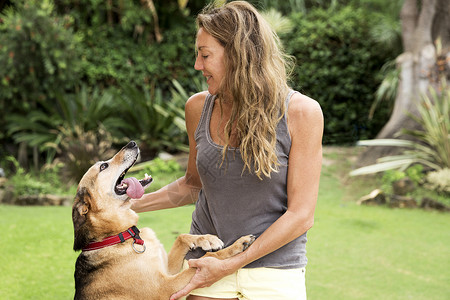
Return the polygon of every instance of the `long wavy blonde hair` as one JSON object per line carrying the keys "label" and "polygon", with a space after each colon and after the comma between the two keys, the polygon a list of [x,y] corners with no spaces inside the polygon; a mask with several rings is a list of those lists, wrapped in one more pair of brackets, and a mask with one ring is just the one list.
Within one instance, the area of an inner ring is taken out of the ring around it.
{"label": "long wavy blonde hair", "polygon": [[226,73],[218,93],[218,99],[231,100],[233,104],[231,115],[225,126],[225,144],[222,155],[224,162],[230,145],[230,136],[236,137],[244,164],[243,172],[247,169],[262,179],[263,175],[270,178],[271,172],[278,172],[279,164],[276,151],[276,128],[286,109],[284,100],[288,92],[287,77],[287,70],[291,62],[288,56],[282,51],[279,38],[267,22],[252,5],[244,1],[233,1],[220,7],[208,6],[197,16],[197,28],[202,28],[217,40],[225,49],[225,57]]}

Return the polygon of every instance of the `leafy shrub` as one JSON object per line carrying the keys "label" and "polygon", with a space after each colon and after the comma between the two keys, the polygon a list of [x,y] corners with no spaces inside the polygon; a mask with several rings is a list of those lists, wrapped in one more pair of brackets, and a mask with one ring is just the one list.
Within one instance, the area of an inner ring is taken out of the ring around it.
{"label": "leafy shrub", "polygon": [[[51,163],[57,154],[61,154],[68,150],[66,145],[62,145],[66,139],[71,140],[77,140],[81,149],[75,151],[81,154],[83,146],[82,135],[90,132],[94,132],[101,128],[108,132],[108,136],[104,136],[114,145],[120,145],[130,140],[135,140],[141,145],[142,153],[145,159],[151,158],[159,151],[182,151],[187,150],[187,139],[184,118],[184,105],[189,93],[175,80],[171,92],[171,102],[164,99],[160,89],[141,89],[124,84],[116,90],[105,90],[101,92],[97,89],[90,90],[83,85],[77,93],[57,97],[54,103],[44,101],[40,102],[41,110],[32,111],[24,115],[16,113],[7,117],[8,134],[12,136],[16,143],[26,142],[31,146],[37,146],[41,152],[45,154],[46,162]],[[194,79],[193,84],[201,87],[201,83]]]}
{"label": "leafy shrub", "polygon": [[120,126],[120,118],[113,115],[114,109],[113,103],[114,101],[112,93],[105,91],[101,92],[97,89],[91,91],[83,85],[80,90],[74,94],[70,94],[58,95],[54,102],[38,100],[41,109],[31,111],[26,114],[14,113],[6,117],[7,123],[8,134],[11,135],[16,143],[26,142],[29,146],[37,146],[41,152],[45,153],[46,162],[49,163],[53,160],[63,138],[76,132],[76,128],[87,132],[92,130],[96,130],[101,123],[111,132],[117,132],[117,126]]}
{"label": "leafy shrub", "polygon": [[152,190],[157,190],[163,187],[184,175],[185,171],[175,160],[164,160],[160,158],[155,158],[155,159],[137,164],[131,168],[127,176],[133,176],[138,178],[142,178],[144,173],[151,175],[154,180],[150,188]]}
{"label": "leafy shrub", "polygon": [[369,174],[394,169],[404,170],[414,164],[421,164],[433,170],[440,170],[446,168],[450,168],[450,141],[449,137],[450,129],[450,91],[444,78],[443,78],[438,92],[434,88],[430,87],[429,92],[430,96],[422,94],[422,98],[417,107],[420,116],[409,116],[419,124],[421,128],[417,130],[411,130],[401,129],[399,132],[411,137],[414,140],[390,139],[377,139],[373,140],[359,141],[357,145],[368,146],[392,146],[406,148],[400,155],[394,155],[379,158],[376,164],[364,167],[354,170],[349,174],[353,176]]}
{"label": "leafy shrub", "polygon": [[78,81],[79,54],[77,44],[80,40],[78,35],[74,34],[72,30],[72,19],[68,16],[55,16],[52,2],[48,0],[43,1],[26,1],[16,3],[18,9],[8,8],[1,17],[3,21],[0,25],[0,97],[2,106],[7,112],[14,111],[27,112],[35,108],[37,99],[44,100],[52,100],[57,94],[73,88]]}
{"label": "leafy shrub", "polygon": [[396,170],[388,170],[384,172],[381,180],[382,184],[381,186],[382,190],[386,193],[391,193],[392,189],[392,186],[393,182],[397,181],[406,177],[406,173],[402,171]]}
{"label": "leafy shrub", "polygon": [[368,120],[369,109],[374,98],[374,92],[381,81],[379,71],[381,67],[388,58],[388,54],[371,38],[370,29],[377,21],[376,15],[350,6],[331,11],[322,9],[313,10],[306,15],[295,13],[291,16],[295,30],[288,34],[282,36],[287,52],[295,56],[297,62],[297,66],[294,72],[291,85],[296,89],[302,91],[319,101],[324,112],[325,124],[324,143],[347,143],[374,136],[386,122],[388,116],[386,108],[382,107],[376,111],[373,120]]}
{"label": "leafy shrub", "polygon": [[409,116],[418,123],[422,127],[417,130],[409,130],[403,129],[401,132],[412,137],[422,143],[416,143],[414,154],[426,164],[430,167],[437,170],[444,168],[450,168],[450,89],[444,77],[438,91],[431,87],[429,89],[429,95],[424,94],[418,106],[419,116],[411,115]]}
{"label": "leafy shrub", "polygon": [[81,179],[84,174],[95,162],[110,159],[116,152],[112,144],[113,139],[110,133],[101,126],[95,130],[85,131],[81,126],[75,126],[75,128],[61,128],[61,141],[57,149],[59,156],[55,162],[57,165],[61,165],[61,175],[67,182],[76,183]]}
{"label": "leafy shrub", "polygon": [[159,157],[147,162],[141,163],[133,167],[131,171],[135,171],[144,172],[148,174],[171,173],[182,171],[181,167],[176,161],[172,160],[164,160]]}
{"label": "leafy shrub", "polygon": [[384,172],[381,180],[382,186],[382,190],[389,193],[392,191],[392,184],[396,181],[400,180],[407,177],[413,182],[415,186],[419,186],[419,184],[423,183],[425,175],[423,171],[423,166],[419,164],[416,164],[403,171],[395,169],[387,170]]}
{"label": "leafy shrub", "polygon": [[[15,8],[10,7],[5,9],[0,16],[0,139],[2,144],[9,144],[13,141],[6,129],[7,124],[6,117],[12,114],[26,114],[40,109],[39,101],[52,102],[57,94],[73,90],[79,81],[79,51],[78,44],[81,38],[72,31],[72,18],[65,15],[58,16],[54,14],[52,2],[48,0],[39,1],[34,0],[30,1],[14,1]],[[37,166],[37,149],[33,148],[34,158]],[[0,154],[8,154],[6,147],[0,150]],[[32,152],[26,151],[22,153],[26,155]]]}
{"label": "leafy shrub", "polygon": [[168,151],[181,150],[187,150],[187,140],[183,108],[186,100],[179,97],[173,97],[172,101],[165,101],[159,88],[150,90],[146,89],[142,90],[130,85],[123,85],[116,93],[116,111],[120,112],[121,118],[118,130],[121,135],[130,139],[136,140],[140,146],[142,155],[145,159],[152,158],[159,151],[164,150]]}
{"label": "leafy shrub", "polygon": [[[144,1],[122,1],[119,8],[109,10],[103,1],[80,0],[80,5],[73,7],[68,0],[63,0],[59,5],[61,10],[67,9],[77,24],[77,33],[83,36],[83,40],[81,44],[83,48],[83,57],[80,65],[83,80],[92,85],[103,87],[118,86],[122,84],[131,85],[138,87],[156,85],[165,92],[169,90],[172,78],[179,80],[184,87],[191,87],[191,78],[202,76],[193,67],[195,56],[194,48],[195,42],[195,22],[188,16],[182,14],[176,1],[170,1],[159,8],[161,28],[163,39],[159,43],[155,38],[153,30],[154,23],[151,14]],[[106,17],[110,13],[114,18],[110,24]],[[171,8],[169,17],[164,15],[167,8]],[[165,18],[170,18],[170,24],[165,24]]]}
{"label": "leafy shrub", "polygon": [[406,169],[406,176],[412,180],[416,185],[422,183],[425,175],[423,166],[420,164],[416,164]]}
{"label": "leafy shrub", "polygon": [[430,172],[427,174],[426,179],[425,187],[431,190],[450,196],[450,170],[449,168],[445,168],[438,171]]}
{"label": "leafy shrub", "polygon": [[259,9],[266,9],[270,7],[279,11],[285,14],[291,13],[292,11],[306,13],[312,9],[317,7],[326,8],[335,8],[339,4],[345,5],[353,0],[331,0],[293,0],[283,1],[261,0],[249,0],[249,2]]}
{"label": "leafy shrub", "polygon": [[9,156],[5,159],[12,163],[16,172],[8,177],[9,178],[8,185],[13,185],[14,196],[29,195],[54,194],[67,194],[66,187],[63,183],[62,185],[59,177],[59,167],[55,166],[51,168],[44,169],[37,173],[26,172],[19,164],[17,160],[13,156]]}

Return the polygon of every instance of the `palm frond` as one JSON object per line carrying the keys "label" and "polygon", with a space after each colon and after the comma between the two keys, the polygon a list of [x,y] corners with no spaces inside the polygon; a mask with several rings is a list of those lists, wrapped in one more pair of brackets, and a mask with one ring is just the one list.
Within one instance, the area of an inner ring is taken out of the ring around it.
{"label": "palm frond", "polygon": [[269,23],[272,28],[278,35],[283,34],[285,34],[291,32],[293,28],[293,24],[289,18],[284,16],[278,11],[274,8],[269,9],[269,10],[262,12],[262,15],[267,22]]}
{"label": "palm frond", "polygon": [[377,164],[360,168],[353,171],[349,174],[352,176],[374,173],[397,168],[403,169],[415,163],[422,164],[436,170],[440,170],[446,168],[450,168],[450,89],[448,88],[445,80],[443,80],[439,93],[430,87],[429,95],[423,95],[418,106],[419,116],[410,115],[408,116],[420,125],[422,129],[414,130],[409,130],[403,129],[399,133],[415,138],[415,140],[389,139],[380,139],[359,141],[356,145],[363,146],[389,146],[406,148],[401,155],[389,156],[378,159]]}
{"label": "palm frond", "polygon": [[407,140],[395,139],[375,139],[373,140],[362,140],[357,142],[358,147],[359,146],[381,146],[406,147],[414,147],[415,143],[411,141]]}

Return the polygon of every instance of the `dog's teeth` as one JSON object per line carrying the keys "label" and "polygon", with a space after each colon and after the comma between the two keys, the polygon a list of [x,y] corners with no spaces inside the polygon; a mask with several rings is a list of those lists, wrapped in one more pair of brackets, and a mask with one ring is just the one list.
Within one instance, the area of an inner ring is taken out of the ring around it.
{"label": "dog's teeth", "polygon": [[145,177],[144,178],[146,179],[150,177],[147,173],[145,173]]}
{"label": "dog's teeth", "polygon": [[125,183],[123,183],[122,186],[122,188],[127,188],[129,186]]}

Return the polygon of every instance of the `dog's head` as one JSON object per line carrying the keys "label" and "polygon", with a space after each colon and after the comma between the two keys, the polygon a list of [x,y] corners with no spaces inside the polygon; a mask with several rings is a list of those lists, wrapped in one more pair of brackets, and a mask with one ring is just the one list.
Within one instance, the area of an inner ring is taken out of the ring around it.
{"label": "dog's head", "polygon": [[136,161],[139,153],[139,148],[133,140],[120,150],[114,157],[107,161],[101,161],[94,164],[85,174],[79,183],[72,210],[72,216],[75,236],[74,243],[74,250],[80,250],[85,246],[93,239],[101,239],[110,235],[116,234],[136,224],[138,217],[136,213],[130,209],[130,198],[141,198],[144,189],[150,185],[152,178],[146,175],[145,178],[139,181],[133,178],[124,179],[126,173],[133,165]]}

